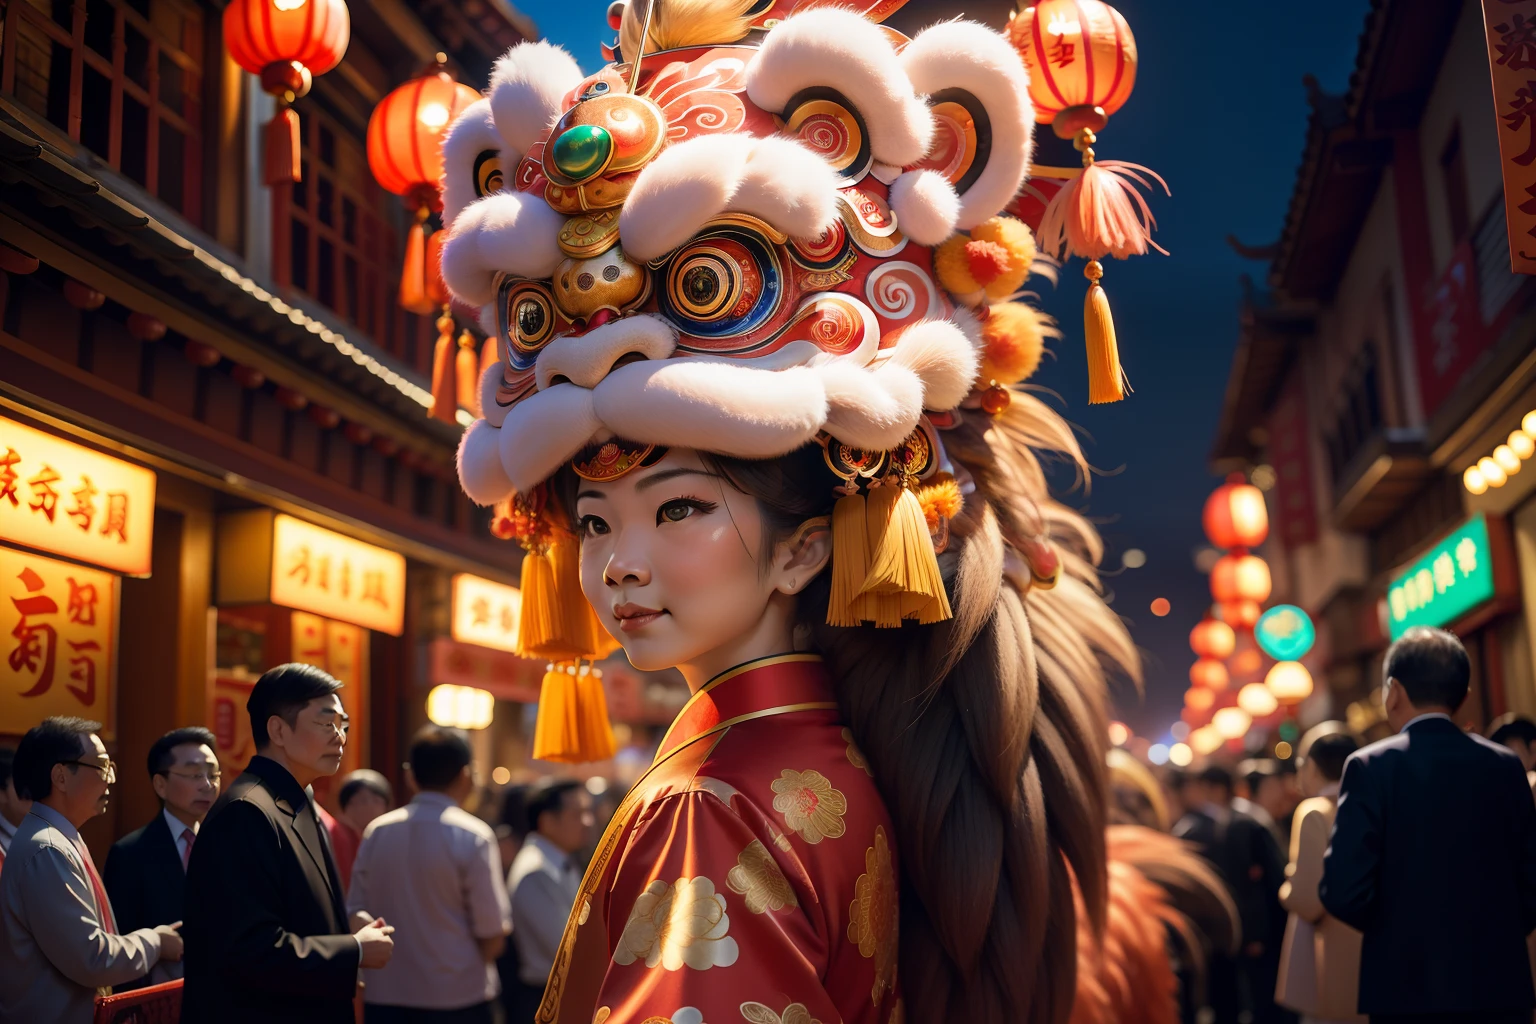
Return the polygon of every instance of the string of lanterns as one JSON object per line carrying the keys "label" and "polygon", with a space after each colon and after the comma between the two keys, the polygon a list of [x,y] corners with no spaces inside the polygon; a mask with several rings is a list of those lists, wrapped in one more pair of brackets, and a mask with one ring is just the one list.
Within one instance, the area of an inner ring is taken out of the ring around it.
{"label": "string of lanterns", "polygon": [[1536,454],[1536,410],[1532,410],[1523,417],[1521,427],[1510,434],[1505,443],[1495,447],[1491,454],[1483,457],[1464,471],[1463,480],[1466,490],[1474,495],[1481,495],[1491,488],[1501,488],[1510,477],[1519,473],[1524,462]]}

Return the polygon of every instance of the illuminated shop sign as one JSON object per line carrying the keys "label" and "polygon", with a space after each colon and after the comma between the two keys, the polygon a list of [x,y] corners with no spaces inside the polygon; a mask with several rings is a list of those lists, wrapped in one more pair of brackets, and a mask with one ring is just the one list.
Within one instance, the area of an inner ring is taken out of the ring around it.
{"label": "illuminated shop sign", "polygon": [[132,576],[149,576],[151,569],[152,531],[156,480],[153,472],[0,416],[0,540],[60,555]]}
{"label": "illuminated shop sign", "polygon": [[1455,621],[1473,609],[1496,596],[1495,572],[1486,517],[1481,512],[1442,540],[1391,582],[1387,597],[1389,632],[1394,641],[1413,626],[1444,626]]}
{"label": "illuminated shop sign", "polygon": [[515,653],[521,607],[521,594],[517,588],[465,573],[453,576],[452,599],[452,635],[454,640]]}
{"label": "illuminated shop sign", "polygon": [[103,735],[111,737],[120,579],[113,574],[0,546],[0,674],[0,732],[21,734],[48,716],[76,716],[104,722]]}

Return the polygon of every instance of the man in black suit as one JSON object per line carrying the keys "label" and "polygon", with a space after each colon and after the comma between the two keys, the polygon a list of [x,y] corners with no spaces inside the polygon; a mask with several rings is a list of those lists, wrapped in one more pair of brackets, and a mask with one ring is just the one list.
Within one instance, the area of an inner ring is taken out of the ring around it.
{"label": "man in black suit", "polygon": [[[121,838],[110,850],[103,875],[119,928],[130,931],[164,924],[179,925],[183,918],[186,867],[200,824],[217,798],[221,771],[214,750],[215,736],[206,728],[192,727],[173,730],[154,742],[147,757],[151,783],[162,804],[162,812],[143,827]],[[140,984],[158,983],[183,976],[180,962],[158,965]]]}
{"label": "man in black suit", "polygon": [[392,953],[391,928],[381,920],[368,921],[351,935],[334,859],[308,787],[316,779],[334,774],[340,766],[349,720],[336,695],[342,684],[312,665],[288,664],[270,670],[258,680],[247,703],[257,755],[213,807],[198,836],[198,855],[191,860],[186,881],[185,936],[198,952],[187,959],[182,1024],[351,1024],[359,968],[383,968]]}
{"label": "man in black suit", "polygon": [[1457,638],[1444,630],[1414,627],[1388,649],[1384,667],[1384,708],[1397,734],[1357,751],[1346,763],[1319,896],[1328,912],[1363,933],[1359,1009],[1377,1023],[1434,1024],[1443,1021],[1529,1022],[1536,1003],[1525,938],[1536,926],[1536,811],[1520,760],[1512,751],[1461,730],[1449,717],[1467,697],[1470,673],[1468,656]]}

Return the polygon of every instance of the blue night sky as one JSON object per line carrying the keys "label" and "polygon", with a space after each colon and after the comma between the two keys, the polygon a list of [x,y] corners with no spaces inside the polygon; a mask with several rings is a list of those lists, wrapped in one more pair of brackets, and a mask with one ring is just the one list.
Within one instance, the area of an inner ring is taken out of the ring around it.
{"label": "blue night sky", "polygon": [[[1061,396],[1060,408],[1079,429],[1089,458],[1098,471],[1090,493],[1066,496],[1099,524],[1108,546],[1105,562],[1114,603],[1146,657],[1145,699],[1126,689],[1119,694],[1118,713],[1142,735],[1160,736],[1178,716],[1191,660],[1186,636],[1209,602],[1206,579],[1193,567],[1193,553],[1203,542],[1199,515],[1206,495],[1219,483],[1206,465],[1238,329],[1239,275],[1246,272],[1262,283],[1266,266],[1238,258],[1223,241],[1230,232],[1249,244],[1267,244],[1278,237],[1301,155],[1307,115],[1302,76],[1311,72],[1330,94],[1345,91],[1369,0],[1295,0],[1285,4],[1246,0],[1226,5],[1173,5],[1145,0],[1115,0],[1136,35],[1141,60],[1134,95],[1100,135],[1098,156],[1145,164],[1165,176],[1173,196],[1153,199],[1159,241],[1172,255],[1109,262],[1104,283],[1112,300],[1123,360],[1135,392],[1119,405],[1090,407],[1086,402],[1086,367],[1080,339],[1084,285],[1079,262],[1065,267],[1059,289],[1038,281],[1046,310],[1057,316],[1066,335],[1034,382]],[[519,4],[548,39],[565,46],[589,72],[602,64],[598,44],[613,37],[605,22],[606,0],[524,0]],[[1140,570],[1119,570],[1122,551],[1143,548],[1148,560]],[[1159,595],[1171,600],[1172,614],[1156,619],[1147,608]],[[957,16],[967,9],[961,1],[946,10]]]}

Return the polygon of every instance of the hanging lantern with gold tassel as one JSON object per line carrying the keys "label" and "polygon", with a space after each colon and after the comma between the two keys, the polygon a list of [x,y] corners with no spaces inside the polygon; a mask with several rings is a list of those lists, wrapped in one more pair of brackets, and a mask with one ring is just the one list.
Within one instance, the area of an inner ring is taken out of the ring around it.
{"label": "hanging lantern with gold tassel", "polygon": [[1082,169],[1052,196],[1041,217],[1037,241],[1042,252],[1059,257],[1064,253],[1088,260],[1083,273],[1090,283],[1084,309],[1090,404],[1121,401],[1129,387],[1120,363],[1116,334],[1107,294],[1100,283],[1104,272],[1101,261],[1106,255],[1121,259],[1145,254],[1149,246],[1167,254],[1150,237],[1156,221],[1138,187],[1150,189],[1153,181],[1168,191],[1162,178],[1144,166],[1117,161],[1098,161],[1092,147],[1110,117],[1130,98],[1138,60],[1134,38],[1123,16],[1101,0],[1038,0],[1010,19],[1008,36],[1024,58],[1029,74],[1029,90],[1038,123],[1049,123],[1057,137],[1071,140],[1082,156]]}

